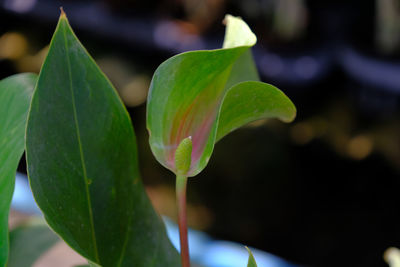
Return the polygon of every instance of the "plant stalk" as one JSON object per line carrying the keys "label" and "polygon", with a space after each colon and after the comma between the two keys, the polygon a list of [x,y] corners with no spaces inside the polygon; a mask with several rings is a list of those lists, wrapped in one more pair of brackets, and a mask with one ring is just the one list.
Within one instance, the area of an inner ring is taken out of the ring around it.
{"label": "plant stalk", "polygon": [[186,197],[187,177],[185,176],[177,175],[176,182],[176,195],[178,211],[178,220],[180,239],[181,257],[182,267],[190,267],[189,249],[188,242],[187,222],[186,209]]}

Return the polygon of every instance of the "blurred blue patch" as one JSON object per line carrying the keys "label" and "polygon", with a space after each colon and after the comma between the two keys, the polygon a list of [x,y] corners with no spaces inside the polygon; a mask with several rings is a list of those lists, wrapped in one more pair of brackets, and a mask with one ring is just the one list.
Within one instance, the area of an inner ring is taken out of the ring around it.
{"label": "blurred blue patch", "polygon": [[[196,230],[189,230],[188,238],[189,242],[190,255],[192,262],[207,267],[246,267],[248,259],[248,254],[244,246],[237,243],[225,241],[218,241],[214,240],[204,233]],[[26,175],[17,173],[16,178],[15,189],[12,201],[12,209],[29,214],[42,214],[33,198]],[[297,266],[269,253],[252,248],[251,249],[259,267],[293,267]],[[179,231],[177,225],[165,216],[164,219],[169,237],[174,246],[179,250]]]}
{"label": "blurred blue patch", "polygon": [[31,214],[40,214],[41,212],[36,203],[31,192],[27,176],[23,174],[17,172],[16,176],[14,194],[13,192],[12,204],[11,204],[13,209],[24,213]]}

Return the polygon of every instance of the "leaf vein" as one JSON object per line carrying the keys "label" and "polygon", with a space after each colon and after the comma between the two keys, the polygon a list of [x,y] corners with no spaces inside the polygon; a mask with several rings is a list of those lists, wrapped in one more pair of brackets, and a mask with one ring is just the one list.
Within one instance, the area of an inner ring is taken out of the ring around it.
{"label": "leaf vein", "polygon": [[69,78],[69,86],[71,94],[73,110],[74,120],[75,124],[78,143],[79,147],[80,157],[82,168],[85,187],[86,198],[88,203],[88,208],[90,223],[92,229],[91,234],[92,232],[92,238],[95,256],[96,262],[100,263],[98,252],[97,244],[94,226],[93,214],[90,195],[88,184],[88,179],[83,150],[82,145],[80,132],[78,120],[74,93],[72,83],[72,77],[71,64],[69,54],[68,41],[67,43],[66,30],[63,26],[63,33],[64,41],[66,52],[67,65]]}

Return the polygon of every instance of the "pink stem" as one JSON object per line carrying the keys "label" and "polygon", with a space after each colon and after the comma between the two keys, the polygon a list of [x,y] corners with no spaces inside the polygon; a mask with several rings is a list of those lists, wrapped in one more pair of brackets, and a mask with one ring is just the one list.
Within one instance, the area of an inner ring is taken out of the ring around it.
{"label": "pink stem", "polygon": [[182,267],[190,267],[189,249],[188,244],[187,226],[186,211],[186,197],[187,177],[178,175],[176,182],[176,191],[178,211],[178,220],[180,237],[181,259],[182,263]]}

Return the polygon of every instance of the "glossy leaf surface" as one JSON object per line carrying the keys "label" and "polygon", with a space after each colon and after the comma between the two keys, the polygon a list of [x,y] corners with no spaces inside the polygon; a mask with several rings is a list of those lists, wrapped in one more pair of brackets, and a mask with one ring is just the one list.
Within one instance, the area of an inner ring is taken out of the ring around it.
{"label": "glossy leaf surface", "polygon": [[14,229],[10,233],[10,257],[8,267],[31,267],[39,258],[43,254],[59,241],[60,241],[59,237],[43,222],[38,219],[36,219],[29,222]]}
{"label": "glossy leaf surface", "polygon": [[[226,19],[227,27],[223,49],[204,51],[194,51],[180,54],[169,59],[160,65],[153,77],[148,98],[147,113],[147,126],[150,137],[150,145],[153,153],[161,164],[175,173],[177,173],[174,161],[175,151],[182,140],[188,137],[192,138],[193,148],[191,156],[192,161],[190,169],[186,175],[193,176],[199,173],[207,164],[217,140],[238,127],[253,120],[270,117],[283,118],[288,121],[295,116],[295,108],[288,98],[276,88],[269,85],[264,86],[259,83],[239,83],[259,79],[249,48],[255,44],[256,38],[247,25],[240,19],[228,15]],[[243,101],[249,101],[255,97],[261,97],[256,106]],[[245,106],[246,110],[241,113],[241,108]],[[221,105],[223,111],[220,118]],[[233,118],[237,115],[241,118]],[[233,93],[228,92],[233,89]],[[226,100],[227,104],[223,104]]]}
{"label": "glossy leaf surface", "polygon": [[32,103],[27,126],[27,158],[28,170],[32,191],[49,225],[75,250],[90,261],[105,267],[112,266],[179,266],[179,256],[167,237],[163,223],[152,207],[139,176],[136,142],[130,118],[115,90],[73,33],[64,14],[62,14],[50,45],[49,51],[41,71]]}
{"label": "glossy leaf surface", "polygon": [[0,266],[5,266],[7,261],[9,248],[8,235],[8,216],[12,197],[14,189],[16,170],[19,162],[24,150],[24,140],[26,121],[30,103],[37,76],[34,74],[18,74],[0,81]]}

